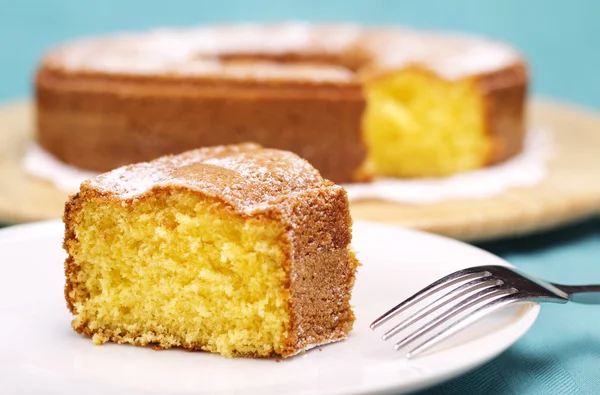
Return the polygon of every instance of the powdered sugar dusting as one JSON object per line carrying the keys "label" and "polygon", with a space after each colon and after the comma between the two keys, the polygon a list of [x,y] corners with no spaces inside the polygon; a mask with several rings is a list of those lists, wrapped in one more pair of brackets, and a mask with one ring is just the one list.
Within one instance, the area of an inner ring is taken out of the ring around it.
{"label": "powdered sugar dusting", "polygon": [[222,146],[198,149],[174,156],[166,156],[150,162],[145,162],[122,167],[83,182],[82,188],[88,187],[124,200],[135,199],[155,188],[172,187],[178,186],[201,192],[207,196],[216,197],[230,204],[239,211],[250,214],[286,200],[286,198],[303,193],[311,189],[326,187],[336,189],[342,188],[323,179],[318,172],[307,162],[291,152],[261,148],[254,144],[241,144],[234,146]]}
{"label": "powdered sugar dusting", "polygon": [[258,54],[267,56],[281,54],[327,54],[342,58],[348,55],[361,59],[363,63],[359,71],[375,72],[390,69],[397,69],[416,64],[432,71],[447,79],[455,79],[475,74],[495,71],[519,62],[519,55],[507,45],[482,38],[452,34],[426,32],[395,28],[368,28],[355,25],[313,25],[295,22],[278,24],[254,24],[222,25],[183,29],[162,29],[79,40],[62,46],[51,52],[45,60],[45,65],[72,71],[84,71],[111,74],[138,75],[168,75],[174,77],[204,76],[236,79],[253,78],[261,80],[280,79],[296,79],[320,82],[347,82],[356,80],[355,74],[343,65],[327,64],[302,65],[294,63],[263,62],[233,65],[220,61],[220,56],[235,54]]}
{"label": "powdered sugar dusting", "polygon": [[[220,55],[237,54],[258,54],[269,55],[312,52],[325,53],[338,53],[352,44],[359,30],[351,25],[323,26],[321,35],[308,24],[287,22],[282,24],[262,25],[247,24],[215,26],[191,29],[159,29],[143,32],[84,39],[61,46],[50,53],[45,61],[46,65],[73,71],[97,72],[111,74],[156,75],[218,77],[236,79],[251,78],[268,80],[290,78],[311,81],[345,82],[354,80],[352,72],[342,66],[323,64],[302,65],[271,62],[262,62],[242,64],[231,64],[219,61]],[[323,40],[322,34],[326,34],[333,39]]]}
{"label": "powdered sugar dusting", "polygon": [[307,65],[295,65],[292,67],[274,62],[261,61],[249,63],[240,63],[238,64],[224,63],[214,60],[200,60],[191,62],[178,66],[177,70],[165,69],[179,75],[223,77],[229,79],[244,79],[277,80],[290,79],[305,80],[315,82],[338,82],[340,83],[351,82],[355,80],[354,73],[343,67],[333,66]]}
{"label": "powdered sugar dusting", "polygon": [[502,43],[478,37],[461,35],[455,33],[427,32],[420,32],[402,29],[372,30],[367,36],[365,50],[371,54],[374,60],[369,69],[378,71],[400,69],[409,66],[419,66],[429,70],[448,80],[453,80],[472,75],[495,71],[519,62],[520,56],[514,49]]}

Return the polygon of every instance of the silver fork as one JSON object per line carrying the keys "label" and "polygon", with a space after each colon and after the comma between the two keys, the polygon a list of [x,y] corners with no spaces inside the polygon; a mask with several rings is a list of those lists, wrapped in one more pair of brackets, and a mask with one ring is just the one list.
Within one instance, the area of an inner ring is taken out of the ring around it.
{"label": "silver fork", "polygon": [[[415,325],[419,326],[395,344],[394,349],[399,350],[411,345],[416,345],[406,354],[407,358],[415,357],[493,312],[512,304],[525,302],[542,303],[540,302],[561,303],[573,302],[587,304],[600,304],[600,285],[560,285],[543,280],[513,268],[502,266],[477,266],[454,272],[432,283],[400,303],[375,320],[369,327],[373,330],[416,304],[429,298],[434,299],[425,306],[403,320],[383,334],[383,340],[388,340],[403,330]],[[445,324],[449,325],[432,335],[435,329]],[[430,336],[422,340],[428,333]]]}

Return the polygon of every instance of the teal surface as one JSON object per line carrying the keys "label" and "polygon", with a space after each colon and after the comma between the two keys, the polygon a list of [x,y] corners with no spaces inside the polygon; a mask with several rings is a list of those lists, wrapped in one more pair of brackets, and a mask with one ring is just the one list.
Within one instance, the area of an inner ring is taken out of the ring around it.
{"label": "teal surface", "polygon": [[[187,25],[231,21],[271,21],[287,19],[315,21],[350,21],[373,24],[401,24],[417,27],[480,33],[513,43],[525,53],[532,68],[532,93],[556,98],[593,108],[600,108],[600,19],[600,1],[522,0],[486,1],[465,0],[447,1],[391,1],[289,1],[175,0],[158,2],[147,0],[109,0],[90,2],[79,0],[0,0],[0,101],[26,97],[31,93],[30,81],[37,61],[48,46],[83,35],[154,27],[158,25]],[[600,306],[573,305],[545,305],[535,326],[518,343],[492,362],[459,378],[423,392],[423,394],[600,394]],[[531,237],[499,241],[480,246],[507,259],[521,268],[547,279],[564,283],[600,283],[600,221],[591,221]]]}

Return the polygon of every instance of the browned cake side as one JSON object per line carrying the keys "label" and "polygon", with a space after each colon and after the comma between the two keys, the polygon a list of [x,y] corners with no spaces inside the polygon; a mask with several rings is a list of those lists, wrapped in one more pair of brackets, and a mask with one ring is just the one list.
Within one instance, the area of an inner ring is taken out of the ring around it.
{"label": "browned cake side", "polygon": [[[210,211],[242,219],[274,224],[283,230],[279,242],[285,257],[283,265],[286,277],[282,285],[287,300],[284,307],[289,317],[283,342],[279,353],[231,349],[231,355],[262,356],[278,354],[286,357],[315,346],[346,338],[351,329],[355,318],[350,305],[350,299],[358,263],[350,248],[352,222],[344,189],[324,179],[307,162],[288,152],[264,149],[252,144],[234,146],[202,149],[121,168],[83,183],[80,192],[67,201],[64,217],[66,226],[64,246],[69,255],[66,261],[66,278],[65,295],[69,309],[76,316],[72,325],[77,332],[94,337],[95,342],[126,342],[138,345],[152,344],[159,348],[180,347],[217,352],[207,342],[190,342],[184,333],[161,333],[157,328],[150,333],[115,330],[114,325],[120,329],[119,322],[109,322],[100,327],[96,326],[94,312],[86,311],[85,303],[91,297],[83,270],[90,263],[80,247],[86,230],[84,222],[91,219],[96,223],[109,223],[115,219],[101,211],[112,206],[134,213],[138,207],[174,194],[180,194],[210,205]],[[103,228],[104,238],[114,237],[115,225]],[[149,213],[157,218],[166,217],[157,205],[156,213]],[[154,306],[153,315],[159,314],[165,306]],[[118,261],[114,263],[111,273],[119,273]],[[162,224],[158,227],[178,227],[177,223]],[[116,306],[116,311],[127,310],[127,306]],[[91,207],[102,207],[99,213]],[[178,245],[178,249],[185,250],[185,245]],[[119,248],[113,243],[110,248]],[[179,294],[185,290],[175,290]]]}
{"label": "browned cake side", "polygon": [[243,143],[249,141],[268,147],[295,152],[319,169],[325,178],[339,183],[368,179],[361,169],[366,155],[366,148],[361,135],[361,119],[364,103],[360,85],[355,82],[320,84],[308,81],[273,81],[266,83],[247,81],[225,83],[206,79],[173,80],[156,78],[134,78],[90,74],[76,75],[61,70],[44,69],[38,74],[36,95],[38,142],[47,150],[66,163],[95,171],[107,171],[120,166],[206,146]]}
{"label": "browned cake side", "polygon": [[485,109],[487,129],[492,141],[492,147],[488,161],[489,165],[500,163],[520,153],[524,144],[526,129],[526,103],[528,92],[528,74],[526,65],[522,63],[516,65],[501,72],[494,73],[481,77],[478,81],[478,85],[485,98]]}

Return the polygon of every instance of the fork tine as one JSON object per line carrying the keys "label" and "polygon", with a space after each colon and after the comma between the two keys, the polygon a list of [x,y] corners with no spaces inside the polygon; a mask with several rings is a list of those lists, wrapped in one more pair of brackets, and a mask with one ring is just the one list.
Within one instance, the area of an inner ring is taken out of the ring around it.
{"label": "fork tine", "polygon": [[439,333],[433,336],[406,354],[406,358],[411,358],[420,354],[426,351],[437,344],[450,337],[469,326],[472,325],[486,316],[500,309],[516,302],[527,302],[517,295],[518,294],[513,293],[494,300],[482,306],[467,316],[457,321]]}
{"label": "fork tine", "polygon": [[462,281],[491,276],[491,273],[480,267],[474,267],[452,273],[432,283],[397,305],[388,311],[371,323],[370,328],[375,329],[392,318],[435,292],[442,290]]}
{"label": "fork tine", "polygon": [[[487,277],[481,277],[466,283],[448,292],[439,298],[433,301],[404,320],[383,334],[382,339],[387,340],[399,332],[428,315],[447,305],[449,303],[457,299],[459,299],[474,291],[484,289],[504,284],[500,280],[492,279],[487,279]],[[447,299],[440,303],[439,302],[447,297]]]}
{"label": "fork tine", "polygon": [[449,310],[437,317],[433,319],[411,334],[395,344],[394,348],[397,350],[411,343],[447,321],[457,315],[463,312],[477,304],[494,298],[510,294],[516,291],[513,289],[504,289],[495,287],[485,289],[473,295],[462,301]]}

